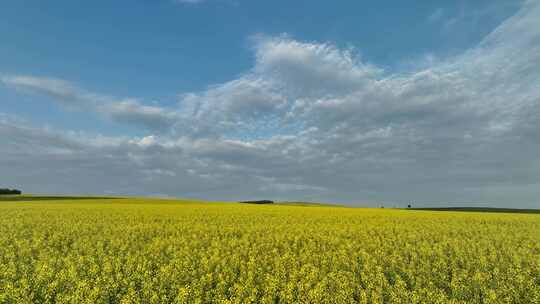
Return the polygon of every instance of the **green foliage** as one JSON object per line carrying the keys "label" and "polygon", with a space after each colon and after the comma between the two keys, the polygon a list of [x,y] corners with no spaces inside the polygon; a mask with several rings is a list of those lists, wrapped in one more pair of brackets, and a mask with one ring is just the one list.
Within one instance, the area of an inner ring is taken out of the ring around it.
{"label": "green foliage", "polygon": [[442,212],[319,207],[303,208],[288,206],[133,200],[88,200],[84,201],[0,203],[0,303],[540,303],[540,219],[539,215]]}

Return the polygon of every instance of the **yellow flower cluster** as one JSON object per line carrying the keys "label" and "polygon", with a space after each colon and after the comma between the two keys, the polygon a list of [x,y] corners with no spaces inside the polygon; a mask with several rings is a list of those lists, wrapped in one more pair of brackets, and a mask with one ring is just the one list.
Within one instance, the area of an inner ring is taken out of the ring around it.
{"label": "yellow flower cluster", "polygon": [[52,201],[44,202],[0,202],[0,303],[444,303],[540,303],[540,215],[442,212],[378,209],[366,209],[183,202],[134,199],[117,200]]}

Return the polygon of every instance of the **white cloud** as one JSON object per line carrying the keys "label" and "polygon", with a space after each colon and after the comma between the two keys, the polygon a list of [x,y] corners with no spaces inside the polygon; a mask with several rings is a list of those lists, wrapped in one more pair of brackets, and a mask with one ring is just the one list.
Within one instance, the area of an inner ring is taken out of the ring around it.
{"label": "white cloud", "polygon": [[61,79],[23,75],[16,75],[12,76],[4,76],[0,78],[1,82],[8,86],[14,87],[18,89],[25,90],[49,96],[62,105],[71,108],[84,108],[94,105],[99,98],[81,90],[69,82]]}
{"label": "white cloud", "polygon": [[360,90],[370,85],[375,78],[383,73],[382,69],[366,64],[359,60],[353,50],[341,50],[330,44],[304,43],[293,40],[286,37],[267,38],[259,36],[256,40],[256,65],[254,69],[255,73],[264,75],[277,83],[292,95],[331,96],[345,94],[353,90]]}
{"label": "white cloud", "polygon": [[[526,3],[520,12],[503,23],[474,48],[454,58],[433,61],[410,73],[394,73],[364,62],[355,50],[342,50],[328,43],[300,42],[286,36],[254,38],[255,63],[252,69],[236,79],[210,87],[205,91],[181,94],[178,108],[149,107],[137,99],[118,99],[84,91],[65,81],[25,76],[1,78],[6,85],[29,89],[53,97],[62,103],[96,111],[119,122],[140,125],[154,131],[154,135],[138,138],[117,138],[76,135],[29,127],[19,122],[4,120],[0,125],[0,135],[6,139],[0,145],[1,165],[9,171],[0,182],[27,181],[36,189],[53,189],[55,184],[70,185],[73,191],[103,189],[107,185],[122,192],[134,194],[157,193],[219,199],[238,199],[258,197],[339,201],[488,201],[505,205],[514,203],[518,206],[539,207],[540,152],[540,4],[531,1]],[[44,176],[40,175],[38,163],[54,176],[44,184],[38,183]],[[512,202],[500,199],[503,190],[514,194]],[[65,169],[79,179],[77,185],[62,174]],[[26,151],[25,158],[18,157],[16,151]]]}
{"label": "white cloud", "polygon": [[443,8],[438,8],[432,12],[433,13],[429,15],[427,19],[430,22],[436,22],[440,20],[444,17],[445,12]]}
{"label": "white cloud", "polygon": [[117,121],[123,122],[130,124],[143,126],[151,130],[161,131],[170,129],[178,119],[177,115],[173,111],[160,107],[143,105],[138,101],[134,99],[127,99],[117,102],[113,102],[99,106],[97,110],[107,116]]}
{"label": "white cloud", "polygon": [[71,110],[86,111],[90,110],[98,113],[113,120],[146,128],[155,131],[164,131],[170,129],[177,119],[174,111],[160,107],[144,105],[136,99],[131,98],[123,99],[118,99],[113,97],[87,91],[67,81],[54,78],[16,75],[18,76],[5,76],[0,78],[1,82],[8,86],[27,91],[48,96],[61,105]]}

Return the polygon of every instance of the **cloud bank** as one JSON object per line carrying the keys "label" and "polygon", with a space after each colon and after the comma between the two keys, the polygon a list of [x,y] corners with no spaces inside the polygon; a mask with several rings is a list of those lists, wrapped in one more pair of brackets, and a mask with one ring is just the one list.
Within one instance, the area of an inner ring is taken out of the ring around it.
{"label": "cloud bank", "polygon": [[152,194],[219,199],[242,199],[261,198],[328,201],[375,205],[405,204],[410,201],[432,205],[438,202],[475,201],[501,206],[540,207],[540,78],[540,4],[529,0],[516,15],[505,21],[475,47],[460,55],[408,73],[393,73],[361,60],[354,49],[344,50],[328,43],[298,41],[286,36],[253,38],[255,58],[254,66],[242,76],[199,92],[179,94],[177,106],[166,108],[147,105],[137,98],[116,98],[87,91],[67,81],[33,76],[5,76],[0,79],[5,86],[49,97],[65,108],[78,111],[92,111],[108,119],[134,126],[154,134],[150,136],[118,138],[39,128],[8,116],[0,117],[0,165],[7,170],[0,180],[2,184],[28,185],[29,190],[43,192]]}

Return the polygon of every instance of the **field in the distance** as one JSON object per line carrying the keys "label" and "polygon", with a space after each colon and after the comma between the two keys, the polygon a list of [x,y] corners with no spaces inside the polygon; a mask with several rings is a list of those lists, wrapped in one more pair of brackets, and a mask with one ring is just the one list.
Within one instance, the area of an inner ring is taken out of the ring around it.
{"label": "field in the distance", "polygon": [[384,209],[339,208],[324,206],[256,205],[166,200],[97,198],[80,200],[76,198],[26,201],[10,201],[4,198],[0,202],[0,303],[540,303],[540,215],[532,214],[446,212]]}

